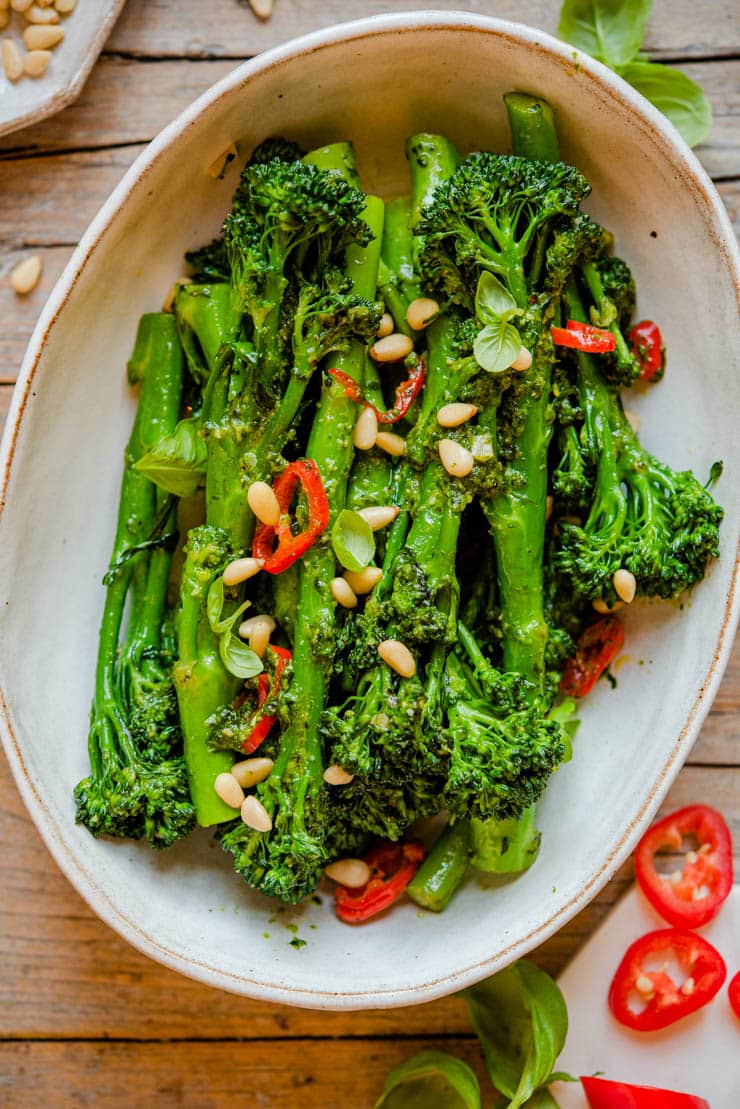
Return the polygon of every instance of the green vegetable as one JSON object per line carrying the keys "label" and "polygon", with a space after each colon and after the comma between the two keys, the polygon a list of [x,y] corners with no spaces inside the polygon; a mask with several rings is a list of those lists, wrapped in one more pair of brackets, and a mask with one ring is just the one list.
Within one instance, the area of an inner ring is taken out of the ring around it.
{"label": "green vegetable", "polygon": [[533,865],[538,856],[541,836],[535,825],[535,806],[531,805],[518,819],[486,820],[471,820],[470,827],[471,864],[478,869],[489,873],[502,874],[514,874],[523,872]]}
{"label": "green vegetable", "polygon": [[481,1109],[480,1087],[476,1076],[467,1064],[445,1052],[430,1050],[418,1054],[394,1069],[386,1078],[381,1096],[376,1103],[375,1109]]}
{"label": "green vegetable", "polygon": [[370,564],[375,554],[375,540],[372,530],[366,520],[356,512],[348,509],[341,509],[333,526],[331,534],[332,545],[336,558],[343,567],[351,571],[360,571]]}
{"label": "green vegetable", "polygon": [[444,829],[407,888],[408,896],[421,907],[436,912],[443,911],[465,876],[470,858],[470,832],[467,820],[449,825]]}

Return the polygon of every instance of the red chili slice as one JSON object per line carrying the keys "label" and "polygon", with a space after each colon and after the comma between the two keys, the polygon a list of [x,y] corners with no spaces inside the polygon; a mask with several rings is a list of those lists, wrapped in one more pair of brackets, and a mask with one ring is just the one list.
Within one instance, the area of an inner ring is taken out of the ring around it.
{"label": "red chili slice", "polygon": [[366,853],[364,859],[371,871],[371,876],[366,885],[358,889],[350,889],[341,885],[336,887],[334,895],[335,911],[338,918],[344,922],[354,924],[364,922],[388,908],[400,898],[424,859],[424,850],[421,844],[415,841],[400,843],[383,842]]}
{"label": "red chili slice", "polygon": [[[635,853],[636,878],[644,894],[658,913],[668,922],[678,927],[697,928],[712,920],[731,891],[733,883],[733,856],[731,834],[721,814],[706,805],[690,805],[668,815],[649,828],[638,844]],[[676,871],[674,876],[660,875],[655,868],[655,856],[663,848],[680,849],[686,836],[695,836],[697,847],[686,855],[682,871]]]}
{"label": "red chili slice", "polygon": [[[264,671],[258,677],[258,688],[257,711],[255,715],[255,722],[249,734],[242,744],[242,749],[245,753],[250,754],[257,750],[264,741],[271,730],[277,719],[276,715],[265,715],[260,713],[270,694],[270,678]],[[291,651],[269,643],[268,650],[277,656],[272,687],[272,696],[276,697],[279,691],[281,681],[286,665],[292,658]]]}
{"label": "red chili slice", "polygon": [[589,1076],[581,1076],[580,1080],[588,1101],[590,1109],[710,1109],[709,1103],[703,1098],[689,1094],[646,1086],[640,1086]]}
{"label": "red chili slice", "polygon": [[596,327],[592,325],[569,319],[565,328],[551,327],[551,336],[554,344],[578,350],[587,353],[604,353],[615,350],[616,342],[614,334],[609,330]]}
{"label": "red chili slice", "polygon": [[647,382],[659,380],[663,375],[665,367],[665,352],[659,327],[652,320],[643,320],[632,327],[627,335],[629,345],[640,366],[639,379]]}
{"label": "red chili slice", "polygon": [[419,359],[416,365],[410,368],[408,378],[399,384],[396,390],[394,407],[386,411],[381,411],[365,398],[360,386],[350,375],[335,369],[329,369],[329,373],[342,388],[346,396],[368,408],[373,409],[379,424],[394,424],[404,417],[421,390],[425,379],[425,370],[423,360]]}
{"label": "red chili slice", "polygon": [[[255,530],[252,549],[253,556],[264,560],[264,569],[271,574],[281,573],[308,551],[318,537],[328,528],[330,516],[329,503],[317,465],[313,460],[304,458],[289,464],[273,482],[273,490],[280,506],[281,516],[276,526],[260,523]],[[299,484],[307,501],[308,521],[306,528],[297,535],[293,535],[290,508]]]}
{"label": "red chili slice", "polygon": [[575,656],[566,661],[560,687],[566,696],[583,697],[590,692],[598,680],[620,651],[624,642],[624,632],[621,624],[616,616],[610,615],[588,626],[582,634],[577,644]]}
{"label": "red chili slice", "polygon": [[[614,1017],[622,1024],[637,1031],[652,1031],[666,1027],[707,1004],[721,988],[726,976],[725,964],[719,952],[698,934],[678,929],[663,929],[648,933],[630,945],[616,971],[610,987],[608,1001]],[[672,979],[666,969],[650,970],[645,967],[646,961],[674,957],[687,977],[679,986]],[[631,1000],[639,996],[646,1002],[640,1012],[631,1007]]]}
{"label": "red chili slice", "polygon": [[728,995],[731,1006],[736,1016],[740,1019],[740,971],[731,979],[728,989]]}

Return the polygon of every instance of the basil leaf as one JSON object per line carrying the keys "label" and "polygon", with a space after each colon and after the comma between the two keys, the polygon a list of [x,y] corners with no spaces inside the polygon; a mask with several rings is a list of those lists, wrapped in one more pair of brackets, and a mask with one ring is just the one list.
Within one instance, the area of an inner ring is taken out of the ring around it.
{"label": "basil leaf", "polygon": [[558,1103],[545,1087],[541,1087],[526,1101],[525,1109],[559,1109]]}
{"label": "basil leaf", "polygon": [[630,63],[638,54],[645,32],[645,25],[652,6],[652,0],[565,0],[562,7],[557,32],[558,36],[595,58],[614,68]]}
{"label": "basil leaf", "polygon": [[248,679],[262,672],[263,666],[260,657],[243,641],[228,629],[219,639],[219,653],[224,666],[233,676],[242,679]]}
{"label": "basil leaf", "polygon": [[236,621],[251,604],[250,600],[246,600],[232,613],[222,620],[222,614],[225,602],[223,575],[220,571],[212,581],[207,594],[206,613],[212,631],[218,636],[230,631]]}
{"label": "basil leaf", "polygon": [[489,272],[484,271],[479,278],[476,290],[475,304],[476,316],[484,324],[497,322],[502,315],[506,315],[513,310],[518,311],[516,301],[499,279]]}
{"label": "basil leaf", "polygon": [[204,483],[207,463],[207,449],[205,441],[199,433],[199,422],[191,417],[179,422],[174,432],[161,440],[151,448],[134,464],[133,468],[165,491],[180,497],[192,497]]}
{"label": "basil leaf", "polygon": [[464,992],[476,1032],[481,1042],[489,1075],[494,1085],[510,1102],[508,1109],[520,1109],[535,1092],[549,1080],[554,1064],[564,1045],[567,1032],[567,1010],[560,990],[548,975],[526,960],[521,961]]}
{"label": "basil leaf", "polygon": [[473,348],[475,359],[482,368],[491,373],[501,373],[507,370],[518,355],[522,344],[518,331],[513,325],[500,318],[485,326],[476,336]]}
{"label": "basil leaf", "polygon": [[356,512],[344,508],[339,514],[331,532],[331,541],[336,558],[345,569],[357,572],[368,566],[375,553],[375,540],[372,530],[366,520]]}
{"label": "basil leaf", "polygon": [[670,120],[690,147],[696,146],[709,136],[712,125],[712,109],[701,87],[685,74],[674,68],[653,62],[635,61],[618,68],[619,75],[644,96]]}
{"label": "basil leaf", "polygon": [[392,1070],[386,1078],[381,1096],[374,1109],[468,1109],[481,1109],[481,1098],[478,1080],[471,1068],[461,1060],[441,1051],[429,1050],[418,1054]]}

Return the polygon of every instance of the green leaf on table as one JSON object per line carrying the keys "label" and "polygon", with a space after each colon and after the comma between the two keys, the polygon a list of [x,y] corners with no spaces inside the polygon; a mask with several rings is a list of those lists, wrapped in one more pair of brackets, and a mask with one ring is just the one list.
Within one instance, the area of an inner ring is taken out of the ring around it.
{"label": "green leaf on table", "polygon": [[514,314],[520,314],[515,300],[500,280],[491,273],[484,271],[479,278],[476,290],[475,304],[476,316],[484,324],[497,322],[502,316],[508,319]]}
{"label": "green leaf on table", "polygon": [[224,666],[233,676],[245,680],[255,676],[262,672],[263,666],[261,659],[245,642],[237,637],[232,631],[228,629],[219,639],[219,653]]}
{"label": "green leaf on table", "polygon": [[498,318],[484,327],[476,336],[473,348],[475,359],[482,368],[490,373],[501,373],[510,368],[513,361],[517,358],[522,344],[518,331],[512,324],[507,322],[502,318]]}
{"label": "green leaf on table", "polygon": [[634,61],[619,67],[618,74],[644,96],[671,121],[689,146],[695,146],[704,140],[710,132],[712,124],[712,109],[701,87],[681,71],[658,63],[642,61]]}
{"label": "green leaf on table", "polygon": [[133,468],[165,491],[180,497],[192,497],[205,482],[207,459],[207,450],[205,441],[199,433],[199,423],[191,417],[180,421],[171,435],[165,437],[152,447],[135,463]]}
{"label": "green leaf on table", "polygon": [[557,32],[558,36],[588,54],[613,68],[625,65],[633,60],[639,52],[645,32],[645,25],[652,6],[652,0],[565,0],[562,7]]}
{"label": "green leaf on table", "polygon": [[480,1088],[475,1074],[467,1064],[445,1052],[430,1050],[416,1055],[390,1072],[386,1078],[381,1096],[374,1109],[481,1109]]}
{"label": "green leaf on table", "polygon": [[372,530],[366,520],[356,512],[344,508],[339,514],[331,532],[331,541],[336,558],[345,569],[357,572],[368,566],[375,554],[375,540]]}

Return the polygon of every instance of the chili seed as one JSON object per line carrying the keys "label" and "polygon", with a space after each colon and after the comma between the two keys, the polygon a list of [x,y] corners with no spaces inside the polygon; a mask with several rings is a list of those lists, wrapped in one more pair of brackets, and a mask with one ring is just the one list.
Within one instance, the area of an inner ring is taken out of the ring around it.
{"label": "chili seed", "polygon": [[274,0],[249,0],[250,6],[256,16],[263,20],[268,20],[272,14],[274,5]]}
{"label": "chili seed", "polygon": [[682,871],[675,871],[671,873],[669,880],[671,884],[675,886],[681,883],[683,879],[683,875]]}
{"label": "chili seed", "polygon": [[623,569],[619,569],[614,574],[612,579],[614,588],[619,598],[627,604],[631,603],[635,596],[636,592],[637,584],[635,576],[629,570]]}
{"label": "chili seed", "polygon": [[263,481],[255,481],[250,484],[247,493],[247,501],[253,513],[261,523],[274,527],[278,524],[281,513],[279,502],[271,486]]}
{"label": "chili seed", "polygon": [[409,305],[406,314],[406,319],[412,330],[418,331],[427,327],[438,315],[440,311],[440,306],[438,302],[431,298],[415,298]]}
{"label": "chili seed", "polygon": [[341,766],[335,765],[331,765],[324,771],[323,778],[326,783],[333,786],[339,786],[346,785],[352,782],[355,775],[346,771]]}
{"label": "chili seed", "polygon": [[276,626],[274,618],[268,614],[258,614],[242,622],[239,628],[239,636],[248,640],[249,648],[262,658],[269,644],[270,638]]}
{"label": "chili seed", "polygon": [[223,581],[226,586],[235,586],[249,579],[257,574],[262,568],[264,564],[264,559],[245,557],[233,561],[226,567],[223,573]]}
{"label": "chili seed", "polygon": [[451,476],[464,477],[472,471],[475,461],[472,453],[460,444],[451,439],[441,439],[438,444],[439,455],[444,468]]}
{"label": "chili seed", "polygon": [[525,372],[530,369],[533,360],[530,351],[523,346],[520,349],[519,353],[512,363],[511,368],[516,371]]}
{"label": "chili seed", "polygon": [[207,175],[214,179],[219,179],[225,171],[229,163],[237,157],[238,151],[235,144],[231,143],[228,147],[219,154],[208,166],[206,170]]}
{"label": "chili seed", "polygon": [[256,757],[236,762],[231,769],[231,774],[236,780],[242,789],[250,788],[267,778],[273,769],[274,763],[272,759],[264,757]]}
{"label": "chili seed", "polygon": [[638,992],[647,998],[652,996],[655,991],[654,985],[651,979],[645,975],[639,975],[635,982],[635,987]]}
{"label": "chili seed", "polygon": [[697,852],[693,851],[689,851],[686,855],[686,861],[690,864],[695,864],[698,860],[698,856]]}
{"label": "chili seed", "polygon": [[39,50],[47,50],[53,48],[63,40],[65,32],[61,26],[31,24],[23,32],[24,43],[28,51]]}
{"label": "chili seed", "polygon": [[370,506],[360,509],[358,513],[368,524],[373,532],[385,527],[396,519],[400,511],[397,506],[389,505],[383,505],[379,506]]}
{"label": "chili seed", "polygon": [[406,443],[404,439],[395,433],[389,432],[379,432],[376,437],[375,445],[389,454],[393,456],[404,456],[406,449]]}
{"label": "chili seed", "polygon": [[369,866],[361,859],[346,858],[333,862],[326,867],[324,872],[327,877],[338,884],[350,889],[355,889],[364,887],[370,879],[371,873]]}
{"label": "chili seed", "polygon": [[460,426],[477,414],[479,410],[478,406],[472,404],[460,402],[455,402],[444,405],[440,408],[437,414],[437,421],[440,427],[451,428]]}
{"label": "chili seed", "polygon": [[378,423],[375,411],[370,407],[364,407],[357,420],[353,432],[353,443],[356,448],[362,450],[370,450],[375,444],[378,431]]}
{"label": "chili seed", "polygon": [[219,773],[214,782],[214,788],[219,797],[230,807],[236,809],[240,809],[244,799],[244,793],[241,786],[233,774],[229,772]]}
{"label": "chili seed", "polygon": [[59,22],[59,14],[55,8],[43,8],[36,4],[34,4],[26,10],[25,17],[28,21],[34,24],[54,24]]}
{"label": "chili seed", "polygon": [[268,812],[255,795],[248,795],[242,803],[240,813],[242,821],[248,826],[259,832],[266,832],[272,829],[272,821]]}
{"label": "chili seed", "polygon": [[358,602],[357,597],[351,586],[344,577],[335,577],[330,584],[331,593],[337,603],[348,609],[355,608]]}
{"label": "chili seed", "polygon": [[20,78],[23,72],[23,64],[21,55],[16,44],[12,39],[7,38],[2,40],[0,47],[0,53],[2,57],[3,68],[7,78],[12,82]]}
{"label": "chili seed", "polygon": [[400,641],[392,639],[388,639],[381,642],[377,648],[380,656],[387,664],[401,676],[408,678],[413,676],[416,671],[416,662],[408,647]]}
{"label": "chili seed", "polygon": [[390,313],[386,312],[382,315],[377,332],[377,338],[382,339],[392,334],[394,330],[395,325],[393,317]]}
{"label": "chili seed", "polygon": [[45,50],[34,50],[26,53],[23,59],[23,65],[24,73],[28,76],[34,78],[42,76],[46,70],[52,57],[51,51]]}
{"label": "chili seed", "polygon": [[690,996],[693,994],[695,987],[695,983],[692,977],[687,977],[683,983],[680,988],[680,992],[686,996]]}
{"label": "chili seed", "polygon": [[413,342],[411,338],[400,332],[396,332],[377,340],[368,352],[373,360],[382,363],[390,363],[400,361],[407,357],[413,349]]}
{"label": "chili seed", "polygon": [[349,571],[345,571],[344,577],[356,595],[364,595],[370,592],[380,580],[384,574],[380,567],[369,566],[358,572]]}

